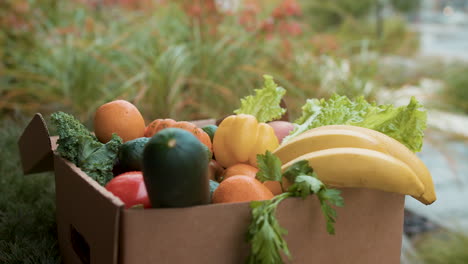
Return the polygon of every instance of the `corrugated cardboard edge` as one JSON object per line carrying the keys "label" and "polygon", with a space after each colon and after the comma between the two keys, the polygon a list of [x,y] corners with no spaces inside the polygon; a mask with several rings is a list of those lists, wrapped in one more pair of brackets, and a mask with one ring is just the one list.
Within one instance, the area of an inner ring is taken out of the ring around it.
{"label": "corrugated cardboard edge", "polygon": [[40,113],[36,113],[25,129],[18,142],[21,161],[24,174],[38,173],[53,170],[54,166],[53,153],[53,147],[45,121]]}
{"label": "corrugated cardboard edge", "polygon": [[[114,264],[118,263],[119,230],[121,209],[125,208],[123,202],[91,178],[72,163],[56,155],[55,158],[57,221],[60,249],[64,263],[79,263],[77,260],[90,259],[90,263],[109,263]],[[72,240],[74,239],[73,233],[79,234],[87,244],[90,251],[87,256],[82,256],[84,250],[80,249],[80,243]]]}

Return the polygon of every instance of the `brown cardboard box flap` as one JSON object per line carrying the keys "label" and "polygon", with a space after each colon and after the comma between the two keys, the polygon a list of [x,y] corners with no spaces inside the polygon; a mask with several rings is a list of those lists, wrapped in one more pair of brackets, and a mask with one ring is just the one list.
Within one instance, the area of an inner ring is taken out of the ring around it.
{"label": "brown cardboard box flap", "polygon": [[118,249],[120,217],[120,213],[124,206],[123,202],[91,178],[72,163],[55,154],[57,224],[60,250],[65,263],[109,263],[114,264],[118,263]]}
{"label": "brown cardboard box flap", "polygon": [[53,146],[45,121],[40,113],[36,113],[25,129],[18,142],[21,160],[24,174],[38,173],[53,170],[54,166],[53,155]]}

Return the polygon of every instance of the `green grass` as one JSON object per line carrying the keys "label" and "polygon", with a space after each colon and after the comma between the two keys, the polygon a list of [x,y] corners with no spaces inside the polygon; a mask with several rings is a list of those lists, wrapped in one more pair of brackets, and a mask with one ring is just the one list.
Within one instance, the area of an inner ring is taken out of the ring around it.
{"label": "green grass", "polygon": [[420,242],[417,250],[420,259],[424,261],[425,264],[463,264],[468,263],[468,235],[461,233],[456,233],[443,232],[439,233],[433,234],[429,237],[427,237]]}
{"label": "green grass", "polygon": [[60,263],[56,234],[55,215],[55,194],[53,173],[46,173],[26,176],[22,173],[17,144],[18,138],[24,127],[25,122],[2,120],[0,124],[0,145],[3,149],[0,153],[0,263],[12,264],[17,263]]}
{"label": "green grass", "polygon": [[458,111],[463,113],[468,114],[468,74],[467,76],[468,68],[468,64],[459,62],[457,63],[453,63],[447,66],[443,74],[443,77],[447,87],[443,92],[443,96],[446,100],[447,104],[446,105],[448,109]]}

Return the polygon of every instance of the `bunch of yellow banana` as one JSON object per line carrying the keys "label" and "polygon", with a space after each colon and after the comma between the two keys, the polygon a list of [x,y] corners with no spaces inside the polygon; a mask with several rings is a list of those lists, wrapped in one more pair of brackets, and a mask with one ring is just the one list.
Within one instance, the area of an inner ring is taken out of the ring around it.
{"label": "bunch of yellow banana", "polygon": [[298,160],[307,160],[318,176],[326,184],[337,187],[357,187],[370,188],[410,195],[424,204],[430,204],[436,200],[436,196],[431,175],[424,163],[408,148],[396,140],[378,131],[360,127],[345,125],[333,125],[311,129],[283,144],[273,152],[282,162],[284,170]]}

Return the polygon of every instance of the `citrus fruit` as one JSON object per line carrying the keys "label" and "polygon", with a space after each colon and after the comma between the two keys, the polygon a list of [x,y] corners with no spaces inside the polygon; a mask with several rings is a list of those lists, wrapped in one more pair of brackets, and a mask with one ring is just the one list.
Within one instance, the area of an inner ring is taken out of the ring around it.
{"label": "citrus fruit", "polygon": [[277,181],[266,181],[263,183],[275,196],[277,195],[283,193],[280,183]]}
{"label": "citrus fruit", "polygon": [[258,171],[258,169],[257,168],[247,164],[239,163],[228,167],[224,172],[223,176],[223,180],[233,176],[238,175],[243,175],[255,178]]}
{"label": "citrus fruit", "polygon": [[[239,163],[238,163],[227,168],[224,173],[223,175],[223,179],[226,179],[233,176],[239,175],[243,175],[248,176],[254,178],[256,178],[256,174],[259,170],[257,168],[247,164]],[[280,183],[275,181],[267,181],[263,183],[274,195],[276,195],[280,194],[284,191],[282,191]]]}
{"label": "citrus fruit", "polygon": [[271,191],[260,182],[254,178],[249,176],[239,175],[237,176],[232,176],[225,180],[221,182],[217,189],[214,191],[212,201],[214,203],[224,203],[245,202],[257,200],[267,200],[273,198]]}
{"label": "citrus fruit", "polygon": [[94,118],[94,131],[99,141],[105,143],[109,141],[114,133],[121,137],[124,142],[144,136],[145,124],[143,117],[135,106],[129,102],[124,100],[115,100],[99,107],[96,111]]}

